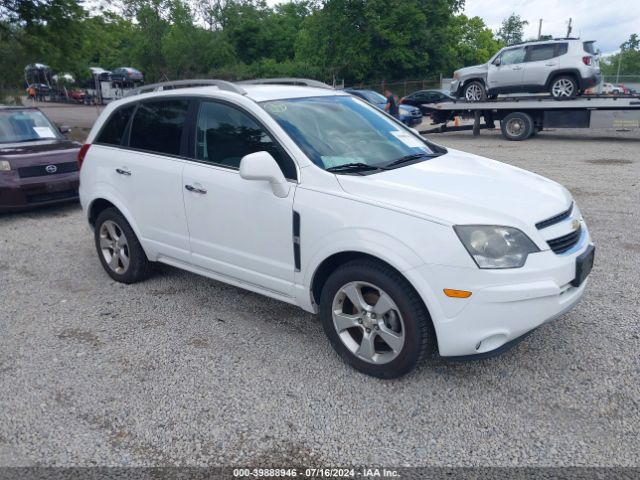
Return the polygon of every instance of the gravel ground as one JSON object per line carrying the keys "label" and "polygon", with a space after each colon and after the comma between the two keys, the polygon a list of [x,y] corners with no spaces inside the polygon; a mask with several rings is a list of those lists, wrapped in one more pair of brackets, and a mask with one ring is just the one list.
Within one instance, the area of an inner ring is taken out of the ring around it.
{"label": "gravel ground", "polygon": [[513,350],[496,359],[462,363],[432,360],[405,378],[384,382],[359,374],[341,363],[326,341],[318,319],[294,307],[162,265],[150,280],[130,287],[113,282],[102,270],[92,246],[92,236],[77,204],[0,217],[0,465],[241,465],[316,466],[360,464],[406,465],[637,466],[640,449],[640,324],[640,245],[638,132],[555,131],[521,143],[505,142],[497,132],[484,132],[476,139],[468,132],[433,135],[437,142],[518,165],[562,182],[573,192],[587,220],[599,250],[586,297],[572,312],[541,328]]}

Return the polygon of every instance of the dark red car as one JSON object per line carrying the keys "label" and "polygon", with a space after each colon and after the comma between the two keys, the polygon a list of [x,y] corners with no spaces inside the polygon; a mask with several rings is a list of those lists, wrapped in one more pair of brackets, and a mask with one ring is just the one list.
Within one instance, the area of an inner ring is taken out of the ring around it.
{"label": "dark red car", "polygon": [[61,132],[64,128],[58,129],[38,108],[18,107],[0,107],[0,211],[7,211],[30,207],[74,200],[78,199],[79,173],[77,163],[77,155],[81,144],[65,139]]}

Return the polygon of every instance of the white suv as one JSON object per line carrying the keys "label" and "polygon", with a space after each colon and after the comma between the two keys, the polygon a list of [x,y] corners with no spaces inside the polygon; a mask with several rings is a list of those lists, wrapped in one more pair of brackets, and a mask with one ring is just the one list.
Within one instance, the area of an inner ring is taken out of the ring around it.
{"label": "white suv", "polygon": [[130,283],[145,279],[153,262],[161,262],[234,285],[319,313],[330,342],[343,359],[366,374],[388,378],[408,373],[425,356],[436,352],[445,357],[487,356],[504,350],[533,329],[571,309],[582,296],[595,253],[585,223],[569,192],[557,183],[509,165],[432,144],[385,113],[347,93],[330,89],[290,86],[241,85],[219,81],[216,87],[188,88],[133,96],[110,104],[99,117],[79,155],[81,204],[94,231],[98,257],[107,273],[116,281]]}
{"label": "white suv", "polygon": [[587,89],[597,86],[601,80],[599,64],[599,56],[592,41],[567,38],[553,40],[532,42],[505,47],[498,52],[485,64],[463,68],[454,72],[454,79],[451,84],[451,95],[473,102],[482,101],[489,97],[494,97],[502,93],[518,93],[527,92],[532,93],[549,92],[554,99],[570,99]]}

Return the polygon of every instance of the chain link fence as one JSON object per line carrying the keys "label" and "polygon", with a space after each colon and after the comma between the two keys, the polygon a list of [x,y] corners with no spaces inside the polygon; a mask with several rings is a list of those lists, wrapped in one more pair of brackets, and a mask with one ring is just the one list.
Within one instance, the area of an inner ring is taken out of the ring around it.
{"label": "chain link fence", "polygon": [[603,82],[608,83],[617,84],[615,85],[621,84],[628,88],[637,92],[640,92],[640,75],[603,75]]}
{"label": "chain link fence", "polygon": [[[438,76],[414,80],[409,80],[391,81],[381,80],[377,81],[373,80],[354,84],[347,84],[346,87],[366,89],[374,90],[381,93],[386,89],[391,90],[397,97],[403,97],[419,90],[430,89],[439,89],[443,88],[443,82],[447,81],[441,75]],[[447,82],[444,88],[449,88]]]}

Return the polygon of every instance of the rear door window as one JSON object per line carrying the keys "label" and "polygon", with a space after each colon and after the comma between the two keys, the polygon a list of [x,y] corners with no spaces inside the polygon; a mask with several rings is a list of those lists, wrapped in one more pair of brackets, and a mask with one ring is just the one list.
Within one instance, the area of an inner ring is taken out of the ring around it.
{"label": "rear door window", "polygon": [[122,144],[122,140],[127,126],[136,105],[129,105],[115,111],[107,121],[100,132],[96,140],[96,142],[101,144],[118,146]]}
{"label": "rear door window", "polygon": [[181,151],[182,141],[190,100],[164,100],[144,102],[140,103],[136,111],[132,122],[129,147],[160,154],[179,155]]}
{"label": "rear door window", "polygon": [[595,55],[596,54],[595,43],[594,41],[586,41],[588,42],[583,42],[583,47],[584,51],[593,55]]}
{"label": "rear door window", "polygon": [[534,45],[529,47],[528,57],[527,61],[532,62],[548,60],[554,58],[556,55],[556,44],[543,44],[541,45]]}

